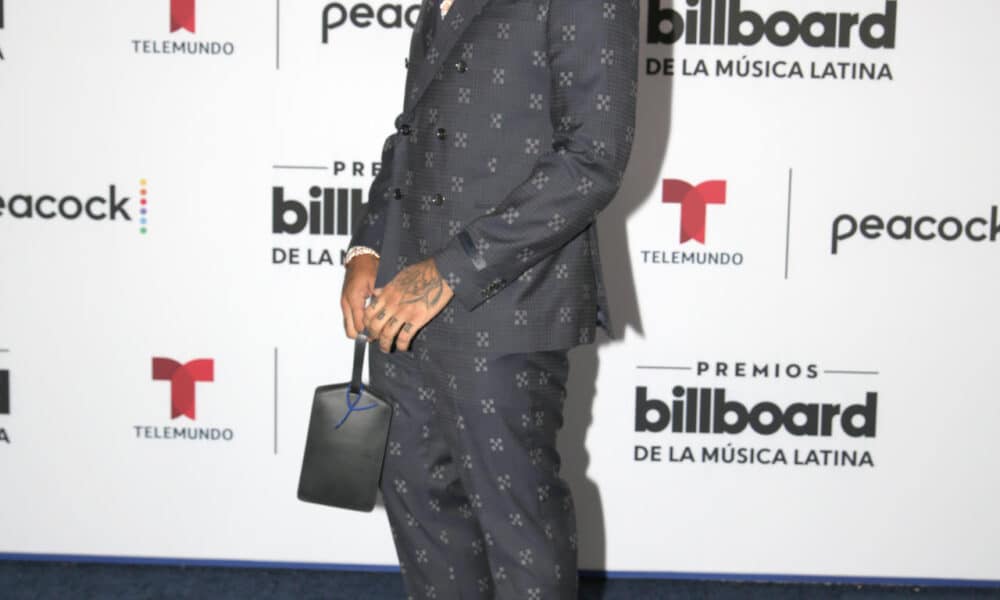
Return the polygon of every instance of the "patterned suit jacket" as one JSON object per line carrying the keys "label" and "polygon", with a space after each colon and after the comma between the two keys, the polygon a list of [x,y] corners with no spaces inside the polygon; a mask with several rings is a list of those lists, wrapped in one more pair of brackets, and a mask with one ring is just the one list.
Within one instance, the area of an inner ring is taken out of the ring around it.
{"label": "patterned suit jacket", "polygon": [[636,0],[457,0],[442,20],[435,1],[425,0],[410,42],[403,109],[382,149],[382,167],[371,186],[365,212],[354,227],[351,244],[369,246],[381,252],[376,286],[383,286],[400,270],[430,256],[456,295],[415,337],[414,345],[508,352],[564,348],[592,342],[598,325],[612,337],[610,312],[603,282],[595,218],[617,193],[630,154],[634,133],[637,80],[639,7]]}

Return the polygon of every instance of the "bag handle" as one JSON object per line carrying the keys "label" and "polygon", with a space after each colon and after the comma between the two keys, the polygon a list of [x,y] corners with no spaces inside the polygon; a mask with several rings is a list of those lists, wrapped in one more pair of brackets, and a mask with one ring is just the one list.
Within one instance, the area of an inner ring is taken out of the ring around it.
{"label": "bag handle", "polygon": [[[363,328],[358,334],[355,340],[355,347],[352,371],[352,376],[349,388],[349,393],[360,394],[363,385],[361,381],[365,354],[368,344],[369,338],[367,328]],[[366,307],[375,301],[376,296],[373,294],[366,298]]]}
{"label": "bag handle", "polygon": [[355,340],[355,346],[352,373],[349,390],[351,394],[360,394],[362,386],[361,381],[365,354],[368,344],[368,337],[366,331],[359,332]]}

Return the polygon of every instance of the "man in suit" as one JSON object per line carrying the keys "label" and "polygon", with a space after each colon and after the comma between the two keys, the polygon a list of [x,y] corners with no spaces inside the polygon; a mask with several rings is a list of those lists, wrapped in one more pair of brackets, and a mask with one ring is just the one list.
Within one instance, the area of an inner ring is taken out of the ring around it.
{"label": "man in suit", "polygon": [[348,337],[365,329],[381,351],[369,352],[370,385],[393,404],[394,414],[382,480],[382,491],[408,595],[413,598],[575,598],[577,589],[576,525],[570,489],[560,477],[556,435],[561,423],[570,347],[593,342],[597,326],[613,335],[602,276],[595,218],[618,191],[634,138],[639,10],[636,0],[425,0],[410,43],[403,109],[383,147],[380,171],[370,189],[366,211],[353,229],[341,302]]}

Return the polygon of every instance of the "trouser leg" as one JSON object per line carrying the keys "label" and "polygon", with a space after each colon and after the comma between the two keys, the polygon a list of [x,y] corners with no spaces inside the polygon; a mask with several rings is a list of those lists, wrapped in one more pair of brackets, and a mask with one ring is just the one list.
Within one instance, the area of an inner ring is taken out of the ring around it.
{"label": "trouser leg", "polygon": [[559,474],[560,458],[556,448],[556,435],[561,426],[568,373],[568,350],[557,350],[502,354],[431,350],[426,370],[431,386],[438,393],[436,403],[459,476],[482,532],[466,549],[471,556],[487,556],[496,597],[524,600],[576,599],[577,595],[577,555],[575,513],[570,489]]}
{"label": "trouser leg", "polygon": [[381,484],[383,497],[408,596],[414,600],[427,598],[444,600],[489,598],[492,586],[487,557],[468,551],[482,534],[461,481],[440,410],[445,394],[436,387],[438,378],[428,376],[426,349],[385,354],[373,347],[369,353],[369,380],[373,390],[382,395],[394,406]]}

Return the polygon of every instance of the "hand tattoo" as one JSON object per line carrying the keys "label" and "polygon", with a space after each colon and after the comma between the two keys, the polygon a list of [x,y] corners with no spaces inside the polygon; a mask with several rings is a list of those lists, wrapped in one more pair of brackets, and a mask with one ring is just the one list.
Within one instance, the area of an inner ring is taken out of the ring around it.
{"label": "hand tattoo", "polygon": [[400,272],[397,276],[397,282],[403,295],[401,302],[405,304],[423,302],[429,307],[433,307],[441,298],[444,291],[444,282],[432,264],[419,263]]}

